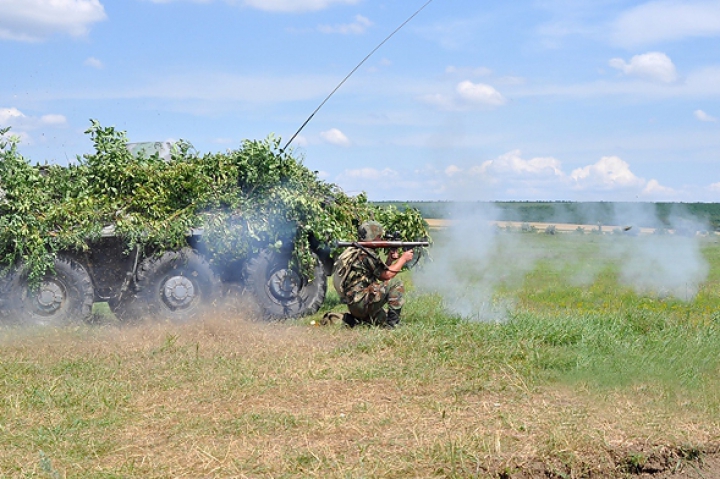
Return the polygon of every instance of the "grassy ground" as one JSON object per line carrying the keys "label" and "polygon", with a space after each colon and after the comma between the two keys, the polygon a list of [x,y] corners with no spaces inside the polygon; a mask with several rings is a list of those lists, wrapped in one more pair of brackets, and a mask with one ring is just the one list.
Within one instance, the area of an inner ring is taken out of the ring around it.
{"label": "grassy ground", "polygon": [[[695,467],[692,460],[718,448],[720,434],[720,244],[708,241],[703,251],[711,266],[709,278],[692,301],[637,294],[618,284],[614,266],[604,264],[594,282],[580,286],[573,283],[572,266],[557,267],[556,256],[579,251],[591,264],[598,238],[569,235],[559,239],[537,235],[525,246],[543,251],[536,267],[514,286],[504,284],[496,296],[513,299],[514,306],[503,322],[470,321],[448,313],[441,296],[411,290],[402,328],[394,331],[310,326],[320,315],[291,323],[271,324],[249,321],[242,312],[214,315],[194,324],[80,327],[56,331],[0,330],[0,477],[143,477],[530,477],[543,474],[559,477],[617,477],[635,473]],[[343,310],[331,293],[325,310]]]}

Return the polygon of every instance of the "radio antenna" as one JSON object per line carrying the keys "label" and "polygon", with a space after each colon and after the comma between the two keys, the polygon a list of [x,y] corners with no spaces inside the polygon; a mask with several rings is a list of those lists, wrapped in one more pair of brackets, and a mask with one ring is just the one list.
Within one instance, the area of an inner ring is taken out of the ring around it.
{"label": "radio antenna", "polygon": [[288,147],[315,115],[345,82],[380,48],[393,36],[416,16],[434,0],[429,0],[424,4],[391,33],[381,42],[353,68],[335,88],[319,105],[305,121],[285,145],[280,151],[284,152]]}

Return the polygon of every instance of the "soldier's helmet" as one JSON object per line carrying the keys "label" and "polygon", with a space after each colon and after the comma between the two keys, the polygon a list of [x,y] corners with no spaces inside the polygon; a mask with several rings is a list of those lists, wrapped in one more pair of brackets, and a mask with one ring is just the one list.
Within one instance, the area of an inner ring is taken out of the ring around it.
{"label": "soldier's helmet", "polygon": [[384,235],[384,230],[382,226],[379,222],[373,221],[366,221],[361,224],[358,229],[358,235],[359,241],[372,241],[378,239],[382,239]]}

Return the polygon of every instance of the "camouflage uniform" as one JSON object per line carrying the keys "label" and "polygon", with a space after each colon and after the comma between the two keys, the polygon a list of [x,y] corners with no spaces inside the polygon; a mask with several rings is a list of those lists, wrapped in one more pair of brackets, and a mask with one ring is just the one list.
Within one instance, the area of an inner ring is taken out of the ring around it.
{"label": "camouflage uniform", "polygon": [[[395,278],[389,281],[384,281],[379,278],[388,267],[373,251],[355,246],[346,249],[336,260],[333,270],[333,284],[343,303],[347,305],[349,312],[342,320],[347,324],[351,326],[361,323],[393,328],[399,323],[401,309],[404,303],[404,287],[401,281]],[[388,308],[387,312],[382,308],[387,304]],[[361,232],[360,239],[366,240]]]}

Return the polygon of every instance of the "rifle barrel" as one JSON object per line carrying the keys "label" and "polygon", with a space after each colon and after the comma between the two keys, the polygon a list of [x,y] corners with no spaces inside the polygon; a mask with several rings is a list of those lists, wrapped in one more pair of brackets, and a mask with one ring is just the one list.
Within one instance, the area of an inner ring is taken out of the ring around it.
{"label": "rifle barrel", "polygon": [[358,245],[367,248],[389,248],[387,249],[400,248],[429,247],[430,243],[427,241],[414,241],[410,242],[400,241],[382,241],[366,241],[350,242],[340,241],[336,242],[336,247],[349,247]]}

